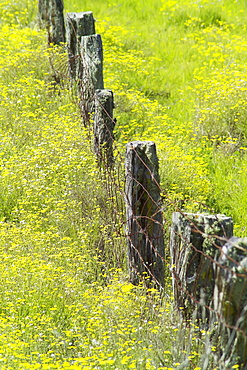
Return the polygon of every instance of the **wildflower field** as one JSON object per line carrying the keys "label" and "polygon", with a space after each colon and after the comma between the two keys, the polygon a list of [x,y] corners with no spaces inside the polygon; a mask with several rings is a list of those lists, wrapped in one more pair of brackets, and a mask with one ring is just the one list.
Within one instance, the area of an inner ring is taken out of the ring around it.
{"label": "wildflower field", "polygon": [[[129,283],[126,265],[126,245],[123,228],[124,213],[114,196],[109,196],[105,177],[99,169],[92,151],[92,135],[82,124],[79,110],[66,80],[67,55],[64,47],[48,47],[46,31],[39,29],[37,15],[38,2],[33,0],[13,1],[0,0],[0,276],[0,370],[29,369],[59,369],[64,370],[119,369],[161,370],[186,368],[195,370],[217,368],[213,361],[214,347],[210,347],[207,333],[193,324],[189,330],[174,313],[169,270],[168,232],[171,221],[171,213],[179,208],[185,211],[208,211],[233,217],[236,236],[247,236],[247,38],[247,3],[243,0],[146,0],[100,1],[94,0],[65,0],[65,12],[92,10],[96,20],[96,31],[102,35],[104,54],[104,79],[106,88],[113,90],[116,104],[115,115],[117,122],[115,131],[117,159],[122,170],[119,185],[123,185],[125,144],[132,140],[154,140],[157,146],[163,194],[167,261],[165,292],[163,297],[154,289],[147,290],[144,286],[135,287]],[[54,73],[60,72],[61,83],[54,83]]]}

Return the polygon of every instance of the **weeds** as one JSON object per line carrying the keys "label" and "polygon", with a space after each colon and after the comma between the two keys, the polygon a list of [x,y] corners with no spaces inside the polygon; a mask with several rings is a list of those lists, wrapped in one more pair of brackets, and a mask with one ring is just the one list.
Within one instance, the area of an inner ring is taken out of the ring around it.
{"label": "weeds", "polygon": [[[17,6],[13,1],[0,3],[0,60],[1,64],[0,85],[1,106],[0,111],[0,247],[1,251],[0,328],[0,357],[1,369],[178,369],[186,366],[191,369],[204,369],[203,361],[213,368],[213,352],[208,339],[210,334],[194,326],[190,330],[172,316],[172,299],[170,278],[167,272],[166,294],[162,302],[156,291],[132,286],[127,279],[122,208],[118,208],[117,232],[111,214],[117,214],[111,207],[113,201],[91,151],[91,140],[81,123],[80,115],[66,85],[54,85],[50,59],[63,80],[66,55],[63,50],[47,50],[44,32],[36,29],[36,2],[27,0]],[[158,149],[167,230],[171,213],[176,207],[189,211],[201,211],[211,207],[212,211],[223,212],[234,218],[236,233],[240,236],[245,235],[246,225],[246,74],[246,14],[244,1],[176,1],[134,2],[126,0],[120,4],[109,2],[102,3],[87,0],[81,9],[76,1],[67,4],[68,11],[92,10],[97,19],[97,32],[102,34],[104,48],[105,86],[114,91],[116,103],[116,130],[118,161],[123,172],[124,145],[132,139],[155,140]]]}

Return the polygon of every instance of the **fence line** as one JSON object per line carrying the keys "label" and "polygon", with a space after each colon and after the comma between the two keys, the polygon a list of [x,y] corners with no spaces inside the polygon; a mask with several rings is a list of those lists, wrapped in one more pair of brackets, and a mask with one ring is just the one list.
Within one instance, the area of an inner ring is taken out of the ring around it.
{"label": "fence line", "polygon": [[[129,261],[130,279],[135,285],[143,280],[148,287],[151,282],[162,291],[165,291],[164,267],[168,262],[165,257],[161,194],[166,194],[159,185],[158,160],[153,143],[139,142],[129,142],[126,149],[126,176],[124,189],[123,160],[122,153],[117,152],[113,132],[115,124],[113,116],[113,99],[108,110],[101,98],[103,92],[113,97],[113,93],[104,89],[102,66],[103,61],[102,46],[100,36],[95,34],[95,29],[92,35],[74,35],[79,31],[78,22],[83,18],[85,13],[69,13],[67,24],[71,24],[70,33],[72,49],[69,53],[70,79],[75,79],[79,86],[78,92],[84,123],[87,127],[92,127],[93,120],[95,141],[99,140],[99,146],[95,150],[106,180],[107,191],[112,199],[114,219],[118,225],[118,233],[126,239],[129,252]],[[247,368],[247,238],[233,239],[233,223],[231,218],[224,215],[196,214],[187,214],[178,209],[174,203],[166,196],[166,200],[174,209],[170,240],[171,268],[175,301],[184,318],[188,320],[196,316],[198,324],[213,331],[211,344],[216,346],[216,362],[224,369],[239,364],[241,370]],[[101,69],[99,91],[92,74],[97,75],[99,64]],[[110,160],[104,150],[109,142]],[[125,198],[126,218],[124,219],[123,197]],[[141,154],[140,147],[145,148],[146,158]],[[83,70],[77,73],[79,66]],[[92,11],[90,16],[92,28]],[[101,142],[100,137],[105,137]],[[99,127],[96,121],[100,121]],[[102,134],[102,130],[108,134]]]}

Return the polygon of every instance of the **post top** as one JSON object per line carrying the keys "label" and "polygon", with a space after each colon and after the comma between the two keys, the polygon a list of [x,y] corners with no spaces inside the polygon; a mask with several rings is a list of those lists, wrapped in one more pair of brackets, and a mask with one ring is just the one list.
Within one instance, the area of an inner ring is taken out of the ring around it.
{"label": "post top", "polygon": [[90,42],[91,40],[95,40],[101,43],[102,43],[101,35],[99,34],[92,34],[88,35],[84,35],[81,40],[82,40],[81,43],[84,44],[89,41]]}
{"label": "post top", "polygon": [[142,141],[138,140],[136,141],[132,141],[128,143],[127,143],[126,147],[129,149],[134,148],[145,146],[155,146],[155,143],[152,141]]}
{"label": "post top", "polygon": [[96,89],[95,93],[97,94],[95,95],[113,95],[113,94],[112,90],[106,89]]}
{"label": "post top", "polygon": [[92,13],[92,11],[86,11],[84,12],[68,12],[67,15],[69,18],[82,18],[86,15],[91,15]]}
{"label": "post top", "polygon": [[206,219],[207,220],[213,220],[217,221],[228,220],[232,220],[232,218],[223,214],[211,214],[204,212],[206,213],[185,213],[187,212],[182,213],[178,212],[174,212],[172,217],[174,221],[178,219],[179,218],[184,218],[191,221],[197,221],[199,222]]}

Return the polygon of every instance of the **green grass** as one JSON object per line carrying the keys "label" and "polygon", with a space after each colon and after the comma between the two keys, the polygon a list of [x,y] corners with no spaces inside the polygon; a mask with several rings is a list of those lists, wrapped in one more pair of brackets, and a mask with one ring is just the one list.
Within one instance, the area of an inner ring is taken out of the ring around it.
{"label": "green grass", "polygon": [[134,287],[128,282],[124,230],[124,211],[121,198],[124,174],[123,168],[125,145],[130,140],[154,140],[157,145],[165,210],[166,258],[169,262],[168,242],[171,213],[178,207],[185,211],[201,211],[220,212],[234,218],[236,236],[246,236],[246,159],[247,141],[246,118],[246,38],[247,11],[245,1],[129,1],[65,1],[66,11],[93,11],[97,30],[102,36],[104,51],[104,76],[106,88],[112,89],[115,95],[117,124],[115,129],[117,161],[120,173],[113,181],[121,188],[108,187],[104,173],[99,171],[92,150],[92,135],[83,127],[78,109],[65,78],[62,85],[54,85],[50,60],[58,71],[64,70],[67,63],[66,54],[61,48],[47,49],[45,32],[37,30],[37,1],[26,0],[21,3],[0,1],[0,170],[0,245],[1,255],[0,280],[0,369],[81,369],[154,369],[204,369],[203,362],[212,361],[214,349],[208,343],[208,333],[194,325],[189,330],[173,312],[173,299],[171,291],[171,278],[167,267],[166,292],[163,298],[154,290],[147,291],[143,286]]}

